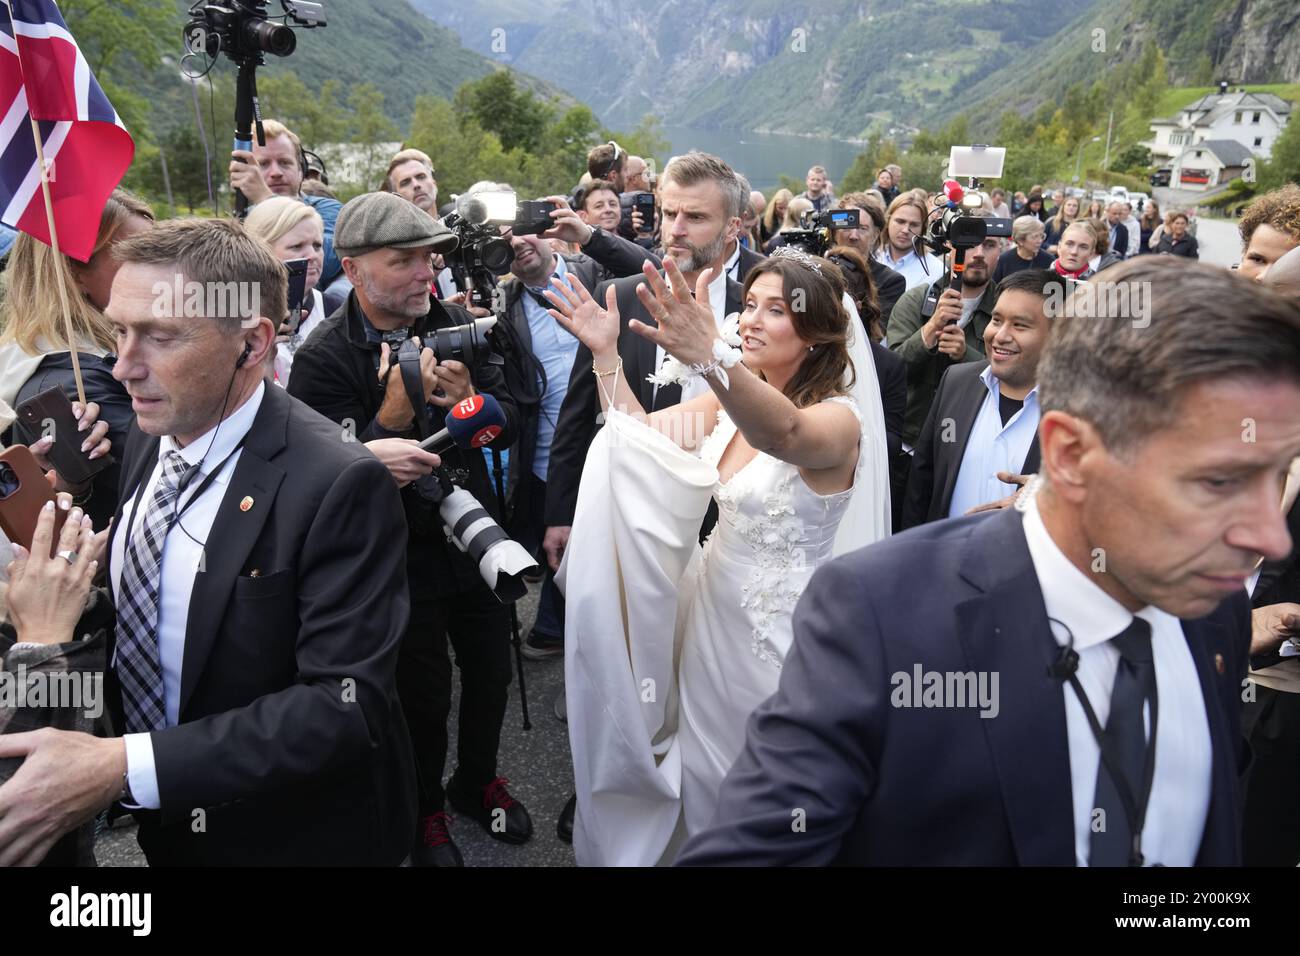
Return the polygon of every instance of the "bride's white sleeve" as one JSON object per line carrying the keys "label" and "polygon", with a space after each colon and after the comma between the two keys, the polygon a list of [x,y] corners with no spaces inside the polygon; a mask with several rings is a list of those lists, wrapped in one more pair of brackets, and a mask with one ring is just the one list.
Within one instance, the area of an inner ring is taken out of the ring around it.
{"label": "bride's white sleeve", "polygon": [[589,451],[581,479],[573,528],[556,582],[565,593],[565,669],[567,718],[578,803],[573,848],[581,865],[655,865],[672,837],[680,809],[681,760],[675,745],[677,717],[677,611],[687,571],[698,550],[698,532],[718,475],[713,467],[679,448],[664,434],[612,409]]}

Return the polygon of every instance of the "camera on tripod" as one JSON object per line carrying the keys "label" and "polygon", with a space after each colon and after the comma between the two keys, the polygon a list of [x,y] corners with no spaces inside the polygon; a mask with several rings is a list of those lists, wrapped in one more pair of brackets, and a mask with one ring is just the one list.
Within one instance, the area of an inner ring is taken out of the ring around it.
{"label": "camera on tripod", "polygon": [[215,3],[206,3],[201,0],[190,8],[190,21],[183,32],[190,52],[204,52],[210,59],[223,52],[238,64],[247,61],[262,62],[262,55],[267,53],[281,57],[289,56],[296,49],[296,35],[290,21],[304,29],[326,25],[322,3],[281,0],[284,15],[276,22],[266,14],[269,0],[227,0]]}
{"label": "camera on tripod", "polygon": [[[256,69],[265,63],[264,53],[286,58],[296,49],[296,36],[288,21],[304,28],[325,26],[325,18],[322,4],[303,0],[280,0],[285,14],[275,19],[267,15],[268,0],[230,0],[214,3],[198,0],[190,9],[190,20],[184,28],[183,37],[190,54],[205,55],[210,62],[223,52],[238,66],[236,85],[234,151],[252,152],[255,132],[258,145],[266,145],[256,86]],[[248,208],[247,196],[237,190],[235,200],[235,213],[242,219]]]}
{"label": "camera on tripod", "polygon": [[554,202],[537,201],[518,202],[516,192],[507,186],[493,183],[477,183],[462,195],[455,197],[455,209],[444,218],[445,225],[457,236],[459,243],[455,251],[444,255],[444,262],[451,271],[458,291],[467,293],[467,304],[491,310],[497,277],[509,271],[515,257],[510,241],[501,235],[500,228],[506,225],[515,235],[538,235],[554,225],[550,213],[558,207]]}
{"label": "camera on tripod", "polygon": [[811,210],[803,214],[800,221],[801,229],[786,231],[781,234],[785,241],[784,245],[792,247],[814,256],[824,256],[827,249],[837,243],[831,237],[832,232],[845,229],[858,229],[860,224],[860,214],[858,209],[829,209],[822,212]]}

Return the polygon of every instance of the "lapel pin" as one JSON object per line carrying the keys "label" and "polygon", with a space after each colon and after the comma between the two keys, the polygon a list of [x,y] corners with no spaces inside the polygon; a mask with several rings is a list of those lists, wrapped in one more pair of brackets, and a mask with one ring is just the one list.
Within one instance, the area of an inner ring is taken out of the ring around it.
{"label": "lapel pin", "polygon": [[242,512],[246,512],[250,510],[254,503],[254,499],[250,496],[245,496],[241,501],[239,507]]}
{"label": "lapel pin", "polygon": [[1225,662],[1222,654],[1216,653],[1214,657],[1215,668],[1217,673],[1222,674],[1225,672]]}
{"label": "lapel pin", "polygon": [[255,568],[250,571],[249,576],[251,578],[256,578],[260,577],[261,573],[260,569]]}

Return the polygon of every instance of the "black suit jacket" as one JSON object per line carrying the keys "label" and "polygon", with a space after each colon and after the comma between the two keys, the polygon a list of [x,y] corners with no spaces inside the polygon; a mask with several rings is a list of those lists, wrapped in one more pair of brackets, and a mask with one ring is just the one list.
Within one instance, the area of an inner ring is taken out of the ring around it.
{"label": "black suit jacket", "polygon": [[[384,466],[357,441],[344,441],[339,427],[269,383],[206,540],[204,568],[196,575],[189,607],[181,678],[179,724],[151,734],[162,810],[140,813],[140,842],[152,864],[397,865],[408,854],[415,827],[415,782],[410,743],[395,689],[394,672],[409,613],[405,569],[406,526],[395,485]],[[130,500],[157,462],[159,440],[134,429],[123,453],[123,502]],[[120,506],[113,533],[124,528]]]}
{"label": "black suit jacket", "polygon": [[[596,431],[600,404],[592,368],[592,355],[585,346],[579,346],[569,386],[558,421],[549,464],[545,512],[547,527],[572,525],[580,479],[588,449]],[[628,330],[628,322],[632,317],[652,327],[658,324],[636,297],[635,288],[645,281],[644,276],[636,275],[613,280],[621,326],[617,350],[623,361],[623,376],[637,394],[642,407],[648,412],[677,405],[681,397],[681,387],[676,384],[656,388],[645,379],[656,370],[656,347],[653,342]],[[741,285],[727,278],[725,314],[741,311]],[[609,281],[597,288],[594,297],[603,303]]]}
{"label": "black suit jacket", "polygon": [[[779,864],[1074,866],[1075,836],[1064,684],[1047,670],[1058,657],[1018,510],[1011,509],[925,525],[833,561],[817,571],[793,615],[794,642],[777,690],[749,719],[745,746],[721,787],[717,814],[708,829],[689,840],[679,861],[682,865]],[[1249,607],[1244,589],[1204,618],[1182,622],[1206,710],[1212,754],[1210,799],[1196,865],[1239,865],[1241,856],[1239,775],[1247,752],[1240,731],[1241,691],[1250,639]],[[894,673],[912,673],[916,665],[925,671],[999,674],[999,714],[984,719],[976,707],[894,707]],[[804,810],[802,831],[791,826],[794,809]]]}
{"label": "black suit jacket", "polygon": [[871,342],[873,360],[878,378],[882,400],[888,453],[891,459],[901,453],[902,433],[907,394],[907,367],[900,357],[879,343]]}
{"label": "black suit jacket", "polygon": [[739,250],[738,267],[736,281],[743,284],[750,271],[765,259],[765,255],[754,251],[741,244]]}
{"label": "black suit jacket", "polygon": [[[511,449],[505,514],[513,515],[515,493],[520,477],[531,473],[537,452],[537,438],[542,394],[538,387],[538,362],[534,360],[532,334],[524,307],[525,287],[519,279],[513,277],[501,284],[503,299],[502,323],[508,327],[510,348],[507,352],[504,368],[507,389],[518,406],[520,419],[517,442]],[[609,272],[593,260],[583,255],[564,255],[563,259],[568,273],[576,276],[588,291],[594,291],[601,282],[610,277]],[[567,389],[568,380],[545,382],[548,393],[552,389]]]}
{"label": "black suit jacket", "polygon": [[868,257],[867,261],[875,286],[881,314],[881,327],[886,328],[894,305],[907,289],[906,281],[901,274],[878,261],[873,257]]}
{"label": "black suit jacket", "polygon": [[[955,485],[975,421],[989,393],[979,375],[988,367],[988,361],[950,366],[941,379],[931,409],[914,450],[903,515],[903,527],[907,528],[948,517]],[[1041,463],[1038,436],[1036,432],[1018,474],[1036,474]],[[944,425],[951,421],[951,430]],[[950,433],[953,440],[944,440]]]}

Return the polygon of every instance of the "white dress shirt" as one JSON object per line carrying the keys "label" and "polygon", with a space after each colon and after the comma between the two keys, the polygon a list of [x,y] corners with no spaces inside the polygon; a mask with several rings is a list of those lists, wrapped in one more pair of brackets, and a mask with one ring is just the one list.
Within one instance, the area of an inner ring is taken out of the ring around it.
{"label": "white dress shirt", "polygon": [[1025,397],[1022,407],[1003,425],[1000,411],[1000,382],[993,374],[990,366],[981,371],[980,377],[986,388],[984,399],[974,421],[954,485],[948,517],[961,517],[973,507],[1003,498],[1015,491],[1017,486],[1002,483],[995,477],[999,470],[1019,475],[1037,430],[1040,416],[1036,387]]}
{"label": "white dress shirt", "polygon": [[[1142,853],[1150,865],[1191,866],[1199,853],[1210,800],[1213,752],[1199,676],[1179,619],[1150,605],[1132,615],[1076,567],[1055,544],[1044,524],[1032,497],[1024,507],[1023,530],[1057,644],[1067,644],[1067,627],[1079,658],[1077,676],[1101,726],[1105,727],[1120,654],[1110,641],[1124,631],[1135,615],[1150,623],[1158,702],[1156,764],[1142,836]],[[1062,682],[1066,712],[1077,866],[1088,864],[1100,751],[1077,696],[1068,683]],[[1150,733],[1149,707],[1145,718]]]}
{"label": "white dress shirt", "polygon": [[910,289],[918,285],[929,285],[944,274],[943,263],[938,257],[925,253],[923,258],[918,256],[913,249],[899,260],[893,259],[889,249],[881,248],[875,254],[875,259],[903,276],[906,282],[906,289]]}
{"label": "white dress shirt", "polygon": [[[122,531],[113,537],[111,558],[113,589],[119,600],[126,545],[147,509],[162,471],[162,461],[170,451],[178,451],[191,466],[203,460],[203,469],[186,482],[186,491],[176,505],[185,512],[174,524],[163,545],[157,637],[164,689],[166,724],[170,727],[179,724],[179,701],[189,606],[196,572],[200,569],[204,549],[199,542],[206,542],[222,498],[242,451],[238,447],[249,430],[259,409],[266,385],[263,381],[249,399],[213,429],[180,449],[170,435],[160,439],[158,461],[143,482],[143,490],[124,505]],[[161,806],[150,733],[124,734],[129,788],[138,806],[155,810]],[[200,497],[194,497],[204,479],[214,469],[220,469]]]}
{"label": "white dress shirt", "polygon": [[[725,319],[727,273],[722,269],[708,286],[710,305],[720,331]],[[711,390],[704,376],[693,376],[682,387],[681,401],[685,402]],[[663,366],[665,354],[664,349],[657,345],[655,366],[656,370]],[[653,389],[657,397],[658,386]],[[637,383],[629,383],[635,389]]]}
{"label": "white dress shirt", "polygon": [[726,262],[723,270],[726,275],[734,281],[741,282],[742,280],[739,271],[740,252],[741,246],[737,240],[734,250]]}

